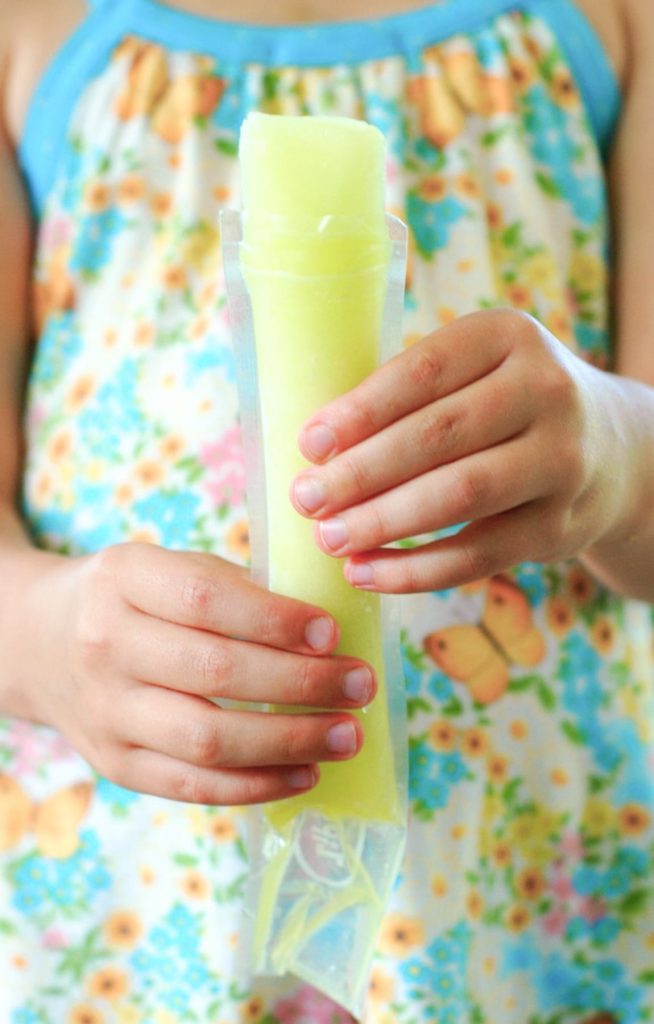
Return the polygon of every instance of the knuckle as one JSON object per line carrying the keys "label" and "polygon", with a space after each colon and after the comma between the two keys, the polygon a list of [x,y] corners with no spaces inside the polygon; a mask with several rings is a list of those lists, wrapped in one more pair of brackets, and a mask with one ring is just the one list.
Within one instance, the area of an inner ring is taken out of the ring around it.
{"label": "knuckle", "polygon": [[457,519],[460,515],[465,518],[478,515],[485,507],[490,489],[491,482],[487,473],[480,467],[461,469],[456,465],[452,470],[454,477],[454,482],[452,490],[455,512]]}
{"label": "knuckle", "polygon": [[282,636],[286,633],[285,626],[285,618],[277,602],[270,599],[263,600],[258,618],[257,629],[257,633],[261,642],[265,644],[278,642]]}
{"label": "knuckle", "polygon": [[211,804],[214,800],[215,793],[208,779],[199,771],[188,765],[180,765],[173,773],[170,780],[170,792],[173,799],[194,804]]}
{"label": "knuckle", "polygon": [[90,607],[84,605],[77,619],[74,629],[74,637],[80,666],[85,669],[95,668],[99,665],[107,666],[114,641],[112,631],[108,627],[106,620],[103,616],[94,615]]}
{"label": "knuckle", "polygon": [[192,722],[186,728],[185,746],[187,750],[187,755],[192,763],[204,767],[213,767],[220,764],[223,751],[218,732],[213,723],[204,720]]}
{"label": "knuckle", "polygon": [[299,728],[296,722],[291,721],[283,725],[280,731],[278,739],[278,745],[280,752],[280,763],[292,763],[306,759],[307,739],[305,732],[302,728]]}
{"label": "knuckle", "polygon": [[319,705],[324,703],[324,696],[321,700],[319,672],[317,667],[309,658],[303,658],[298,662],[294,683],[294,697],[299,705],[306,706]]}
{"label": "knuckle", "polygon": [[411,383],[422,390],[426,387],[432,386],[441,379],[443,372],[443,363],[436,353],[433,343],[427,342],[416,347],[409,366],[408,375]]}
{"label": "knuckle", "polygon": [[182,608],[191,618],[200,620],[204,619],[215,597],[216,589],[214,582],[206,577],[191,576],[185,579],[181,585],[180,600]]}
{"label": "knuckle", "polygon": [[472,543],[461,543],[461,553],[464,565],[464,573],[462,582],[471,582],[491,576],[501,568],[487,549]]}
{"label": "knuckle", "polygon": [[438,413],[430,413],[426,415],[421,424],[418,433],[418,441],[423,449],[429,449],[448,450],[455,447],[461,432],[461,415],[451,411],[442,411]]}
{"label": "knuckle", "polygon": [[365,534],[369,542],[367,546],[377,546],[385,542],[390,536],[390,524],[382,503],[375,501],[371,501],[366,507],[365,511],[366,525]]}
{"label": "knuckle", "polygon": [[224,692],[225,684],[228,684],[232,674],[231,658],[225,644],[218,641],[201,647],[195,656],[195,663],[193,667],[202,689],[210,693],[214,692],[217,685],[220,685],[222,695],[227,696]]}
{"label": "knuckle", "polygon": [[370,473],[363,460],[354,456],[347,452],[344,458],[344,467],[346,474],[349,474],[353,481],[354,485],[354,494],[361,496],[367,494],[370,486]]}
{"label": "knuckle", "polygon": [[375,433],[377,429],[377,422],[373,411],[367,401],[362,397],[352,395],[351,417],[354,423],[357,434],[367,437]]}
{"label": "knuckle", "polygon": [[542,332],[540,326],[533,316],[523,310],[512,308],[504,308],[497,311],[496,315],[500,318],[499,325],[505,334],[513,340],[525,343],[532,343],[536,340],[542,340]]}

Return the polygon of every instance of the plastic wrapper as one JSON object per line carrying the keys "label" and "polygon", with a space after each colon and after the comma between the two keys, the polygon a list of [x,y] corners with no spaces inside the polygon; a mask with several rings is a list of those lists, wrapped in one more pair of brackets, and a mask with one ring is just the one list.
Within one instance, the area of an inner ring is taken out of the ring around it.
{"label": "plastic wrapper", "polygon": [[245,450],[253,577],[262,585],[326,609],[342,628],[338,651],[367,660],[378,674],[378,694],[369,707],[358,712],[366,738],[361,752],[351,761],[322,763],[320,781],[310,792],[249,811],[251,871],[247,904],[250,928],[251,969],[262,975],[294,974],[317,987],[355,1014],[361,1013],[377,933],[404,852],[407,809],[407,743],[404,681],[401,666],[398,599],[355,590],[344,580],[342,562],[324,555],[315,543],[311,524],[296,513],[288,497],[291,480],[306,465],[296,443],[301,424],[324,403],[353,387],[399,349],[406,260],[406,227],[394,217],[383,217],[383,232],[370,231],[352,215],[303,217],[299,229],[267,214],[250,228],[242,214],[228,211],[221,215],[223,257],[236,360],[242,433]]}

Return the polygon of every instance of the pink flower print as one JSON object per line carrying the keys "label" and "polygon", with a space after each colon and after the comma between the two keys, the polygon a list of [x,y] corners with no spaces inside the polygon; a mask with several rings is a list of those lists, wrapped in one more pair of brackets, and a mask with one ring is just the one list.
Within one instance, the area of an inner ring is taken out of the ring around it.
{"label": "pink flower print", "polygon": [[355,1024],[354,1018],[340,1006],[311,986],[302,986],[290,997],[280,1000],[274,1008],[273,1015],[279,1020],[280,1024]]}
{"label": "pink flower print", "polygon": [[242,446],[239,427],[235,425],[226,432],[217,442],[204,444],[200,452],[200,461],[208,470],[205,488],[209,494],[215,507],[226,504],[236,506],[243,501],[245,494],[245,470]]}
{"label": "pink flower print", "polygon": [[563,906],[558,906],[549,911],[542,919],[542,924],[544,932],[550,936],[559,937],[564,935],[568,920],[568,916]]}
{"label": "pink flower print", "polygon": [[573,888],[569,876],[560,874],[553,878],[550,884],[551,891],[562,901],[569,899],[573,894]]}
{"label": "pink flower print", "polygon": [[72,224],[71,219],[60,214],[46,219],[41,229],[41,234],[40,238],[42,246],[48,251],[53,250],[67,244],[70,240],[72,236]]}
{"label": "pink flower print", "polygon": [[44,932],[42,937],[43,945],[49,949],[62,949],[68,947],[70,943],[69,937],[60,928],[54,927],[50,927]]}
{"label": "pink flower print", "polygon": [[583,854],[583,842],[579,833],[570,831],[564,834],[561,841],[560,846],[561,851],[570,859],[577,860],[582,858]]}
{"label": "pink flower print", "polygon": [[18,776],[35,771],[59,761],[65,761],[75,755],[73,749],[65,738],[57,732],[21,719],[15,719],[6,735],[6,741],[12,752],[12,771]]}
{"label": "pink flower print", "polygon": [[606,914],[606,904],[601,898],[594,896],[589,896],[580,900],[578,907],[578,913],[587,921],[591,924],[602,919]]}

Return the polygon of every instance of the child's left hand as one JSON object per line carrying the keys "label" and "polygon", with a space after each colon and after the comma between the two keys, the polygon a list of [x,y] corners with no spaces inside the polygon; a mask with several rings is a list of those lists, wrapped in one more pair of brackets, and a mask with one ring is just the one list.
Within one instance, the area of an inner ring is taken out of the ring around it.
{"label": "child's left hand", "polygon": [[[294,507],[314,520],[317,543],[329,555],[347,556],[346,579],[360,588],[399,593],[448,588],[494,574],[525,560],[547,562],[572,556],[625,526],[620,494],[625,492],[628,459],[611,407],[611,376],[583,362],[532,318],[508,309],[471,314],[437,331],[377,370],[356,388],[322,408],[303,428],[299,442],[304,455],[317,465],[296,477],[291,490]],[[456,535],[409,549],[387,549],[385,544],[467,522]]]}

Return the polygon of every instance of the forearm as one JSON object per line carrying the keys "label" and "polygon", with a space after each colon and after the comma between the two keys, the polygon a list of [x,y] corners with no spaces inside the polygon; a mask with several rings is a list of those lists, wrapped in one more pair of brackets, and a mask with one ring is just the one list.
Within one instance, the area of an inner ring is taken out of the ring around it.
{"label": "forearm", "polygon": [[46,608],[48,600],[48,581],[53,573],[62,563],[62,556],[38,550],[32,545],[25,529],[14,509],[6,502],[0,504],[0,716],[12,716],[36,719],[30,696],[31,688],[39,683],[35,677],[41,670],[38,657],[40,635],[45,626],[40,620],[39,609]]}
{"label": "forearm", "polygon": [[598,439],[604,458],[608,459],[612,475],[611,483],[616,512],[615,522],[605,537],[587,549],[582,559],[590,571],[607,586],[623,595],[654,603],[654,388],[633,380],[612,375],[605,375],[609,399],[604,433]]}

